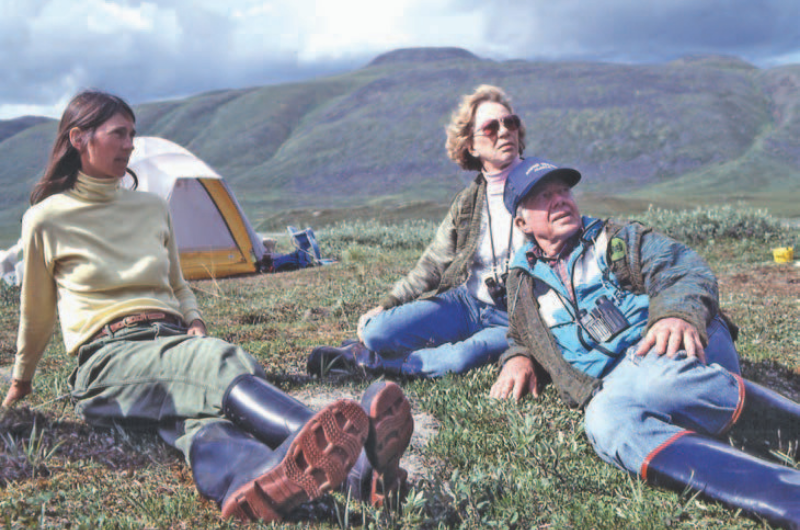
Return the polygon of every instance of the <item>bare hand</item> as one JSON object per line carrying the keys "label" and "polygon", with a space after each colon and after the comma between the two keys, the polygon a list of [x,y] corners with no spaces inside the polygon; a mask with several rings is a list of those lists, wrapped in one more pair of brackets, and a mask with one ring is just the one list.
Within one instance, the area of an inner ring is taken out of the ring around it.
{"label": "bare hand", "polygon": [[636,355],[646,355],[655,345],[655,352],[659,355],[665,354],[672,359],[681,349],[686,350],[688,358],[695,357],[704,364],[706,363],[705,353],[698,330],[694,326],[679,318],[672,317],[657,321],[650,329],[638,347]]}
{"label": "bare hand", "polygon": [[532,393],[534,397],[538,397],[539,393],[538,380],[533,362],[530,358],[521,355],[509,359],[504,365],[499,375],[497,380],[492,387],[490,393],[490,398],[501,399],[505,399],[513,395],[515,401],[519,401],[523,397],[529,393]]}
{"label": "bare hand", "polygon": [[203,337],[207,335],[206,327],[203,321],[199,319],[196,319],[191,322],[187,331],[187,335],[191,335],[196,336]]}
{"label": "bare hand", "polygon": [[364,314],[360,317],[358,322],[357,329],[357,334],[359,339],[363,344],[364,340],[363,335],[363,330],[368,320],[378,314],[384,311],[384,308],[381,306],[377,306]]}
{"label": "bare hand", "polygon": [[3,407],[10,407],[23,398],[32,392],[32,386],[31,381],[24,381],[17,379],[13,379],[10,387],[2,404]]}

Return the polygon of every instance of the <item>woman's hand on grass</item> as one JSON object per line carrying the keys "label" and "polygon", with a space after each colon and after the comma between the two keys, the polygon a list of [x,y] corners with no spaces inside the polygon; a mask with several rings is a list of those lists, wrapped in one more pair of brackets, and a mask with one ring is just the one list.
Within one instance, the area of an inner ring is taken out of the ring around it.
{"label": "woman's hand on grass", "polygon": [[32,392],[32,386],[31,381],[24,381],[14,378],[2,404],[3,407],[10,407],[23,398]]}

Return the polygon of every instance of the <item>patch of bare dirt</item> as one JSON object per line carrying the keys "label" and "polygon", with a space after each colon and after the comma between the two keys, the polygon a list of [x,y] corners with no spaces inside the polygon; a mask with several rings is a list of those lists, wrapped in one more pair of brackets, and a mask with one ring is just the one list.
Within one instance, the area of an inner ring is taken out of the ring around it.
{"label": "patch of bare dirt", "polygon": [[[409,447],[401,460],[401,466],[408,472],[410,481],[415,482],[422,478],[425,474],[426,464],[422,456],[422,450],[427,443],[440,427],[439,423],[432,415],[420,410],[411,399],[412,415],[414,419],[414,430]],[[361,396],[348,389],[342,389],[324,390],[320,388],[306,389],[291,394],[312,408],[319,410],[331,402],[340,399],[351,399],[360,402]]]}
{"label": "patch of bare dirt", "polygon": [[761,298],[765,297],[782,296],[800,298],[800,268],[789,264],[784,265],[769,265],[759,266],[751,270],[719,276],[720,292],[725,293],[739,293]]}

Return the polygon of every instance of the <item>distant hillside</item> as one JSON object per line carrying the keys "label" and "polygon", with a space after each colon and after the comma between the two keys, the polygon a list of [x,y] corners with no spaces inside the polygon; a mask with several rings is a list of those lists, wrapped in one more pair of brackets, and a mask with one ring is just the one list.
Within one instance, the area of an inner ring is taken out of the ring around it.
{"label": "distant hillside", "polygon": [[49,121],[48,118],[37,116],[25,116],[9,120],[0,120],[0,142],[4,141],[9,138],[33,126]]}
{"label": "distant hillside", "polygon": [[[254,222],[286,210],[381,206],[422,200],[443,205],[471,178],[445,157],[444,128],[461,96],[483,83],[499,85],[508,92],[528,128],[527,152],[577,167],[585,175],[580,190],[587,211],[645,207],[648,203],[677,206],[744,200],[786,216],[798,216],[800,164],[800,65],[762,70],[736,58],[703,56],[652,65],[565,62],[494,61],[482,59],[465,50],[450,48],[401,49],[379,56],[363,68],[345,74],[299,83],[214,92],[179,100],[145,104],[136,108],[140,134],[162,136],[188,147],[228,179]],[[18,221],[31,184],[42,168],[55,128],[54,121],[25,123],[0,121],[0,183],[4,189],[0,227]]]}

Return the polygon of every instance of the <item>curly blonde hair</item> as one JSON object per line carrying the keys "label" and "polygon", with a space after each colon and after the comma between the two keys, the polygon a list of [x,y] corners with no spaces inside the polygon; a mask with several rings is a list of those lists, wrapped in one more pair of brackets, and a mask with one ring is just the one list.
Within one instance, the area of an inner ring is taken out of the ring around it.
{"label": "curly blonde hair", "polygon": [[[448,156],[462,168],[466,170],[482,170],[482,164],[479,159],[471,155],[469,151],[475,127],[474,119],[476,111],[479,105],[485,102],[496,102],[506,107],[510,113],[514,112],[509,98],[502,89],[489,85],[479,85],[472,94],[463,96],[461,104],[452,115],[450,123],[446,128],[446,148]],[[521,124],[518,132],[519,150],[520,154],[524,152],[526,130],[524,124]]]}

